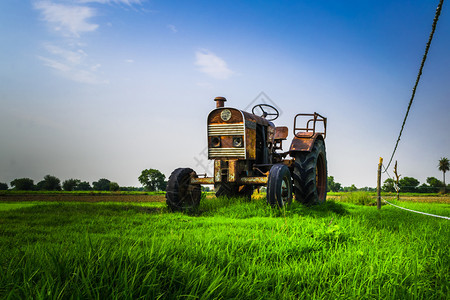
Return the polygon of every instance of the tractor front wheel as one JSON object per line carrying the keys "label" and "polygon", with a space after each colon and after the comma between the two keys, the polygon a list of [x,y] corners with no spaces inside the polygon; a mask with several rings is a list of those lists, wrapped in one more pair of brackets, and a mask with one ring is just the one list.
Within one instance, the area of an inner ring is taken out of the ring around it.
{"label": "tractor front wheel", "polygon": [[170,176],[167,184],[166,197],[166,202],[169,208],[173,211],[182,211],[192,209],[198,207],[200,202],[201,194],[201,189],[200,185],[191,184],[191,178],[197,178],[196,172],[189,168],[179,168],[174,170]]}
{"label": "tractor front wheel", "polygon": [[300,152],[296,153],[293,173],[294,191],[296,200],[307,205],[321,203],[325,202],[327,191],[327,162],[326,158],[325,145],[322,140],[316,140],[312,149],[311,152]]}
{"label": "tractor front wheel", "polygon": [[291,204],[292,200],[292,186],[291,173],[286,165],[282,164],[274,164],[270,170],[268,178],[267,191],[267,202],[273,207],[277,206],[281,208],[287,204]]}

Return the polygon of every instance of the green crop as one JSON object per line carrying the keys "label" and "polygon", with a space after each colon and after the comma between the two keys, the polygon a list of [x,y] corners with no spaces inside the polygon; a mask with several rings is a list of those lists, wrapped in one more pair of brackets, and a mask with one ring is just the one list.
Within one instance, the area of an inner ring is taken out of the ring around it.
{"label": "green crop", "polygon": [[[31,298],[59,299],[74,298],[105,299],[113,298],[140,299],[347,299],[446,299],[450,293],[449,221],[403,211],[386,205],[379,211],[373,206],[364,206],[331,201],[319,206],[306,207],[296,203],[283,210],[272,209],[265,203],[265,199],[249,202],[238,199],[209,199],[204,197],[198,210],[185,213],[170,213],[163,203],[28,203],[25,207],[2,208],[15,204],[3,203],[0,207],[0,298],[20,299]],[[411,203],[409,208],[450,216],[449,204]]]}

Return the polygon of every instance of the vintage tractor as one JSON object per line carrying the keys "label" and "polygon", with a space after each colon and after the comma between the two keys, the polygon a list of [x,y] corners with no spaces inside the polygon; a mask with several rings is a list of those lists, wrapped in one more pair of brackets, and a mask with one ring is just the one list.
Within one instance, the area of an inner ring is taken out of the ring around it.
{"label": "vintage tractor", "polygon": [[[316,113],[312,114],[297,114],[294,119],[294,137],[288,151],[283,152],[282,143],[288,137],[288,127],[277,127],[271,122],[279,117],[279,112],[275,107],[265,104],[259,104],[254,106],[251,113],[224,106],[226,99],[222,97],[215,97],[216,109],[210,112],[207,119],[208,153],[208,159],[214,160],[214,173],[212,177],[200,177],[190,168],[179,168],[173,171],[168,180],[166,198],[167,204],[171,210],[176,211],[194,208],[199,205],[201,197],[201,185],[214,185],[216,196],[239,197],[251,198],[255,188],[267,185],[267,201],[270,205],[281,207],[291,203],[294,192],[296,200],[308,205],[325,202],[327,190],[327,165],[325,143],[327,119]],[[306,123],[306,127],[298,127],[296,123],[302,120]]]}

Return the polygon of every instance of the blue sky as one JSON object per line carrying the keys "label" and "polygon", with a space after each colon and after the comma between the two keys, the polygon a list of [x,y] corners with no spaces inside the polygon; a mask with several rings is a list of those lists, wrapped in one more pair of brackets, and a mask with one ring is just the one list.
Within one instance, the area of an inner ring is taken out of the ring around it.
{"label": "blue sky", "polygon": [[[208,167],[203,151],[206,146],[206,116],[214,106],[213,97],[226,96],[228,106],[244,109],[263,91],[283,112],[275,124],[291,127],[296,113],[317,111],[328,118],[327,150],[329,174],[344,185],[375,186],[378,157],[389,159],[399,132],[431,27],[438,1],[149,1],[127,0],[47,0],[25,1],[5,0],[0,3],[0,175],[0,182],[9,182],[16,178],[27,177],[40,181],[47,173],[63,179],[76,178],[92,182],[105,177],[123,186],[139,186],[137,178],[144,168],[159,168],[167,177],[176,167],[191,167],[203,174]],[[395,158],[399,163],[400,174],[417,178],[423,183],[429,175],[442,179],[437,167],[439,158],[450,155],[449,122],[450,100],[450,8],[445,2],[419,88]]]}

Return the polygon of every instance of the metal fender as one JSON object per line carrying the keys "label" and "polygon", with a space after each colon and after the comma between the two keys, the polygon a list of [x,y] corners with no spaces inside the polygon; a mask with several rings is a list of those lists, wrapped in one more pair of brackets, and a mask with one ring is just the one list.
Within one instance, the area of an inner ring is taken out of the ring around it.
{"label": "metal fender", "polygon": [[301,133],[305,135],[306,136],[298,137],[296,135],[292,141],[289,151],[289,153],[291,153],[301,151],[311,152],[313,146],[316,139],[324,140],[322,134],[318,133],[311,135],[311,133]]}

